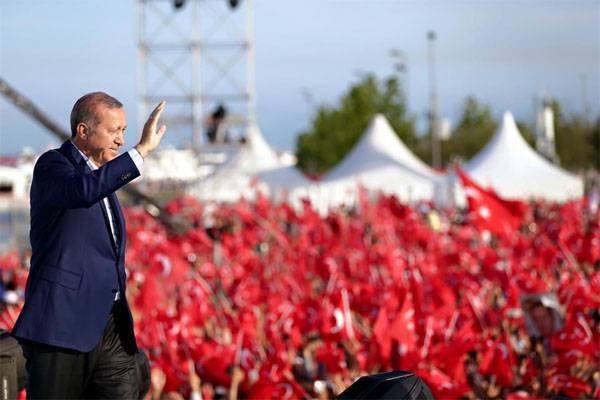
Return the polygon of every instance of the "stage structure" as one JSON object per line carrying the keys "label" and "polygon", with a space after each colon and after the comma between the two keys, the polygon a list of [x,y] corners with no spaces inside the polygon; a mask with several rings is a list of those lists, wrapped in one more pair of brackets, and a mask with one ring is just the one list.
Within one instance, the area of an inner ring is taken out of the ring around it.
{"label": "stage structure", "polygon": [[139,121],[142,125],[148,113],[161,99],[166,99],[169,105],[163,118],[179,145],[200,150],[204,143],[216,144],[236,141],[242,138],[247,127],[255,121],[255,84],[252,0],[138,0],[138,11]]}

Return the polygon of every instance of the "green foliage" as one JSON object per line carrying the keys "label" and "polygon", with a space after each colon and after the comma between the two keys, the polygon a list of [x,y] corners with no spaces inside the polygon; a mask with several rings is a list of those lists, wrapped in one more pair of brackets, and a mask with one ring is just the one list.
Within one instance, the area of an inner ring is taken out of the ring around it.
{"label": "green foliage", "polygon": [[593,165],[593,168],[600,172],[600,116],[598,116],[595,123],[593,128],[590,133],[588,137],[588,141],[592,149],[591,154],[592,152],[591,159],[591,165]]}
{"label": "green foliage", "polygon": [[517,127],[522,136],[527,143],[534,149],[535,149],[535,145],[536,137],[535,131],[533,127],[525,122],[521,121],[516,121]]}
{"label": "green foliage", "polygon": [[589,122],[581,116],[576,114],[565,116],[561,106],[557,101],[553,101],[552,107],[553,107],[555,122],[555,137],[556,149],[561,165],[566,168],[574,171],[591,168],[600,169],[599,152],[599,140],[600,119],[593,124]]}
{"label": "green foliage", "polygon": [[[367,75],[347,91],[341,98],[338,106],[321,106],[317,109],[310,128],[299,135],[297,142],[298,165],[305,172],[311,174],[322,174],[340,162],[354,146],[366,128],[371,118],[377,113],[384,114],[398,135],[416,155],[431,164],[431,137],[429,133],[418,138],[415,133],[415,117],[408,114],[402,90],[397,79],[392,77],[380,82],[372,75]],[[556,149],[562,167],[575,171],[592,168],[600,171],[600,116],[592,123],[577,115],[565,116],[559,102],[553,101]],[[498,123],[494,118],[490,106],[482,103],[473,96],[468,96],[465,100],[460,118],[454,128],[450,139],[441,143],[442,162],[445,167],[457,157],[465,161],[469,160],[487,144],[497,129]],[[517,121],[517,125],[522,136],[535,149],[535,134],[532,126],[521,121]]]}
{"label": "green foliage", "polygon": [[383,113],[399,137],[409,146],[414,145],[416,141],[414,117],[408,115],[404,96],[398,80],[392,76],[381,83],[372,75],[367,75],[362,80],[351,87],[342,97],[338,106],[320,106],[317,110],[309,130],[301,133],[297,140],[297,148],[298,166],[305,172],[311,174],[322,174],[341,161],[353,147],[359,139],[373,116],[377,113]]}
{"label": "green foliage", "polygon": [[446,165],[458,156],[465,161],[471,158],[479,152],[488,142],[496,131],[498,124],[493,117],[490,107],[488,105],[480,103],[475,97],[469,96],[465,100],[461,117],[454,129],[451,138],[447,141],[442,143],[442,159],[443,165]]}

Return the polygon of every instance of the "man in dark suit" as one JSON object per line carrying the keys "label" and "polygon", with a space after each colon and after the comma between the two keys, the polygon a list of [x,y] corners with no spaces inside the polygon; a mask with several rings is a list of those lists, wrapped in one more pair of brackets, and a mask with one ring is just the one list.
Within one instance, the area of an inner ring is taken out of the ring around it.
{"label": "man in dark suit", "polygon": [[74,105],[71,115],[72,138],[59,148],[44,153],[35,165],[30,194],[31,212],[30,238],[32,250],[31,267],[26,287],[25,304],[12,333],[23,345],[29,379],[28,398],[136,398],[138,394],[134,356],[137,351],[131,314],[125,297],[126,279],[124,266],[125,236],[125,222],[115,191],[140,175],[143,158],[158,146],[166,130],[166,126],[156,127],[166,104],[162,101],[152,113],[144,126],[139,143],[126,153],[119,155],[127,125],[126,116],[120,101],[102,92],[94,92],[81,97]]}

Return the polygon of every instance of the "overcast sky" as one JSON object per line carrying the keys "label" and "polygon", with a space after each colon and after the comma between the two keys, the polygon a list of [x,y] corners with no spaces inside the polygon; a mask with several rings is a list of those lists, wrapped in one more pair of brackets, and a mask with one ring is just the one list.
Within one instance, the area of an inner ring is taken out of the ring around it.
{"label": "overcast sky", "polygon": [[[428,104],[426,33],[431,29],[437,31],[438,88],[442,115],[455,123],[466,95],[473,95],[492,106],[495,116],[511,109],[517,118],[529,122],[534,118],[533,97],[542,94],[556,97],[569,112],[582,112],[585,102],[595,116],[600,112],[600,0],[441,1],[313,0],[255,0],[255,29],[257,120],[266,140],[278,149],[294,149],[296,135],[309,125],[315,104],[334,104],[342,93],[365,72],[372,72],[383,78],[394,72],[390,49],[397,48],[406,54],[408,69],[407,79],[410,111],[422,119]],[[128,144],[134,145],[138,136],[137,117],[137,5],[135,0],[0,0],[0,76],[34,101],[66,129],[72,104],[80,95],[93,90],[104,90],[122,100],[129,115]],[[4,99],[0,99],[0,154],[16,154],[24,145],[39,150],[55,143],[47,133]]]}

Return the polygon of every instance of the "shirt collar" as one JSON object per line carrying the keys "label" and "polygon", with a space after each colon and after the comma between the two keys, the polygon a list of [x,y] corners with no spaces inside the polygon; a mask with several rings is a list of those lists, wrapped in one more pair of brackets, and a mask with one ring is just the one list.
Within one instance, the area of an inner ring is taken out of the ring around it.
{"label": "shirt collar", "polygon": [[85,161],[92,171],[98,169],[98,166],[88,157],[77,147],[73,141],[71,141],[72,145],[74,146],[84,159]]}

